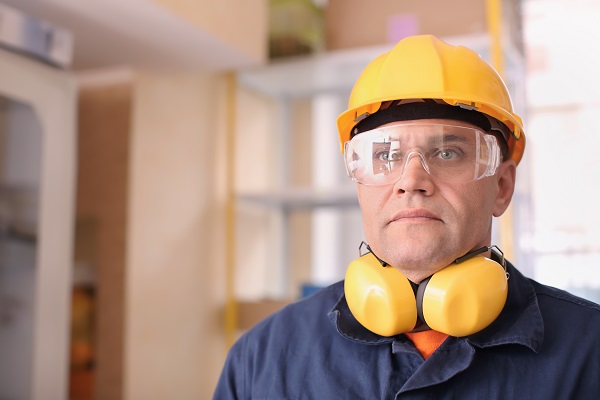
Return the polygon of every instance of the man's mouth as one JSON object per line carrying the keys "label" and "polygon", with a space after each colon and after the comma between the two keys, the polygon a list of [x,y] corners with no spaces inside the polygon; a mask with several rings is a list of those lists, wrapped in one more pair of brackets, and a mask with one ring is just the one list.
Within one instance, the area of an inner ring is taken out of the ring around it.
{"label": "man's mouth", "polygon": [[416,222],[439,221],[443,220],[435,213],[429,210],[421,208],[414,208],[410,209],[402,210],[395,214],[394,215],[390,222]]}

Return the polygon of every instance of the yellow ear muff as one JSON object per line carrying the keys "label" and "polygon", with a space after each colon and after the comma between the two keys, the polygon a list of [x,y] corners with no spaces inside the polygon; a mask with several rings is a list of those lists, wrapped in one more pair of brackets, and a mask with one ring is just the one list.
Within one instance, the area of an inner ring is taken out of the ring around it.
{"label": "yellow ear muff", "polygon": [[493,322],[501,312],[505,304],[508,291],[507,275],[503,267],[496,262],[486,257],[477,256],[457,264],[453,264],[434,274],[427,283],[423,282],[419,288],[419,292],[422,296],[422,314],[424,320],[431,329],[458,337],[465,336],[478,332]]}
{"label": "yellow ear muff", "polygon": [[417,320],[417,312],[415,295],[408,279],[393,267],[383,267],[377,258],[372,253],[368,253],[351,262],[346,271],[344,287],[346,300],[350,310],[359,323],[371,331],[382,336],[391,336],[410,331],[415,327]]}

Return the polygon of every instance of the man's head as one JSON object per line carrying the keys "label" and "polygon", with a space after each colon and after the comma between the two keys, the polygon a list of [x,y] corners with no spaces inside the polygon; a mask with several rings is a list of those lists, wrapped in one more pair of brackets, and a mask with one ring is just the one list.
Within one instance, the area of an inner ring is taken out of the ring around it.
{"label": "man's head", "polygon": [[366,239],[377,256],[397,268],[415,283],[447,266],[455,259],[476,248],[490,244],[492,216],[500,216],[509,205],[514,189],[516,165],[522,157],[524,142],[520,118],[513,113],[509,95],[502,81],[492,68],[475,53],[463,47],[453,47],[430,36],[419,36],[404,39],[392,51],[377,58],[366,68],[354,87],[348,110],[338,117],[338,127],[349,175],[358,183],[358,193]]}

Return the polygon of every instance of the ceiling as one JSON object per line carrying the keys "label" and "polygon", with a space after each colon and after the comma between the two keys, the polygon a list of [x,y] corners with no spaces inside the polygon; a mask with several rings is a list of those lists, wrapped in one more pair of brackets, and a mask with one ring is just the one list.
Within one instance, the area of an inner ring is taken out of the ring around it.
{"label": "ceiling", "polygon": [[148,70],[229,70],[256,64],[260,61],[255,56],[249,55],[222,40],[209,32],[205,31],[149,0],[0,0],[0,2],[33,16],[70,31],[74,36],[73,69],[81,70],[123,66]]}

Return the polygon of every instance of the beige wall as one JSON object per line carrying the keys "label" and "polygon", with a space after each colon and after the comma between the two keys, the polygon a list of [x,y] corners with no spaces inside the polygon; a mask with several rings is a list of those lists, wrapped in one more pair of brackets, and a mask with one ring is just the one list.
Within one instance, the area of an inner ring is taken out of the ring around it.
{"label": "beige wall", "polygon": [[219,157],[219,141],[223,138],[222,129],[222,79],[214,76],[199,74],[165,76],[140,73],[135,80],[129,187],[126,288],[125,372],[125,398],[130,400],[175,399],[196,399],[209,398],[220,369],[225,350],[220,313],[223,263],[222,204],[217,182],[221,179],[225,160]]}

